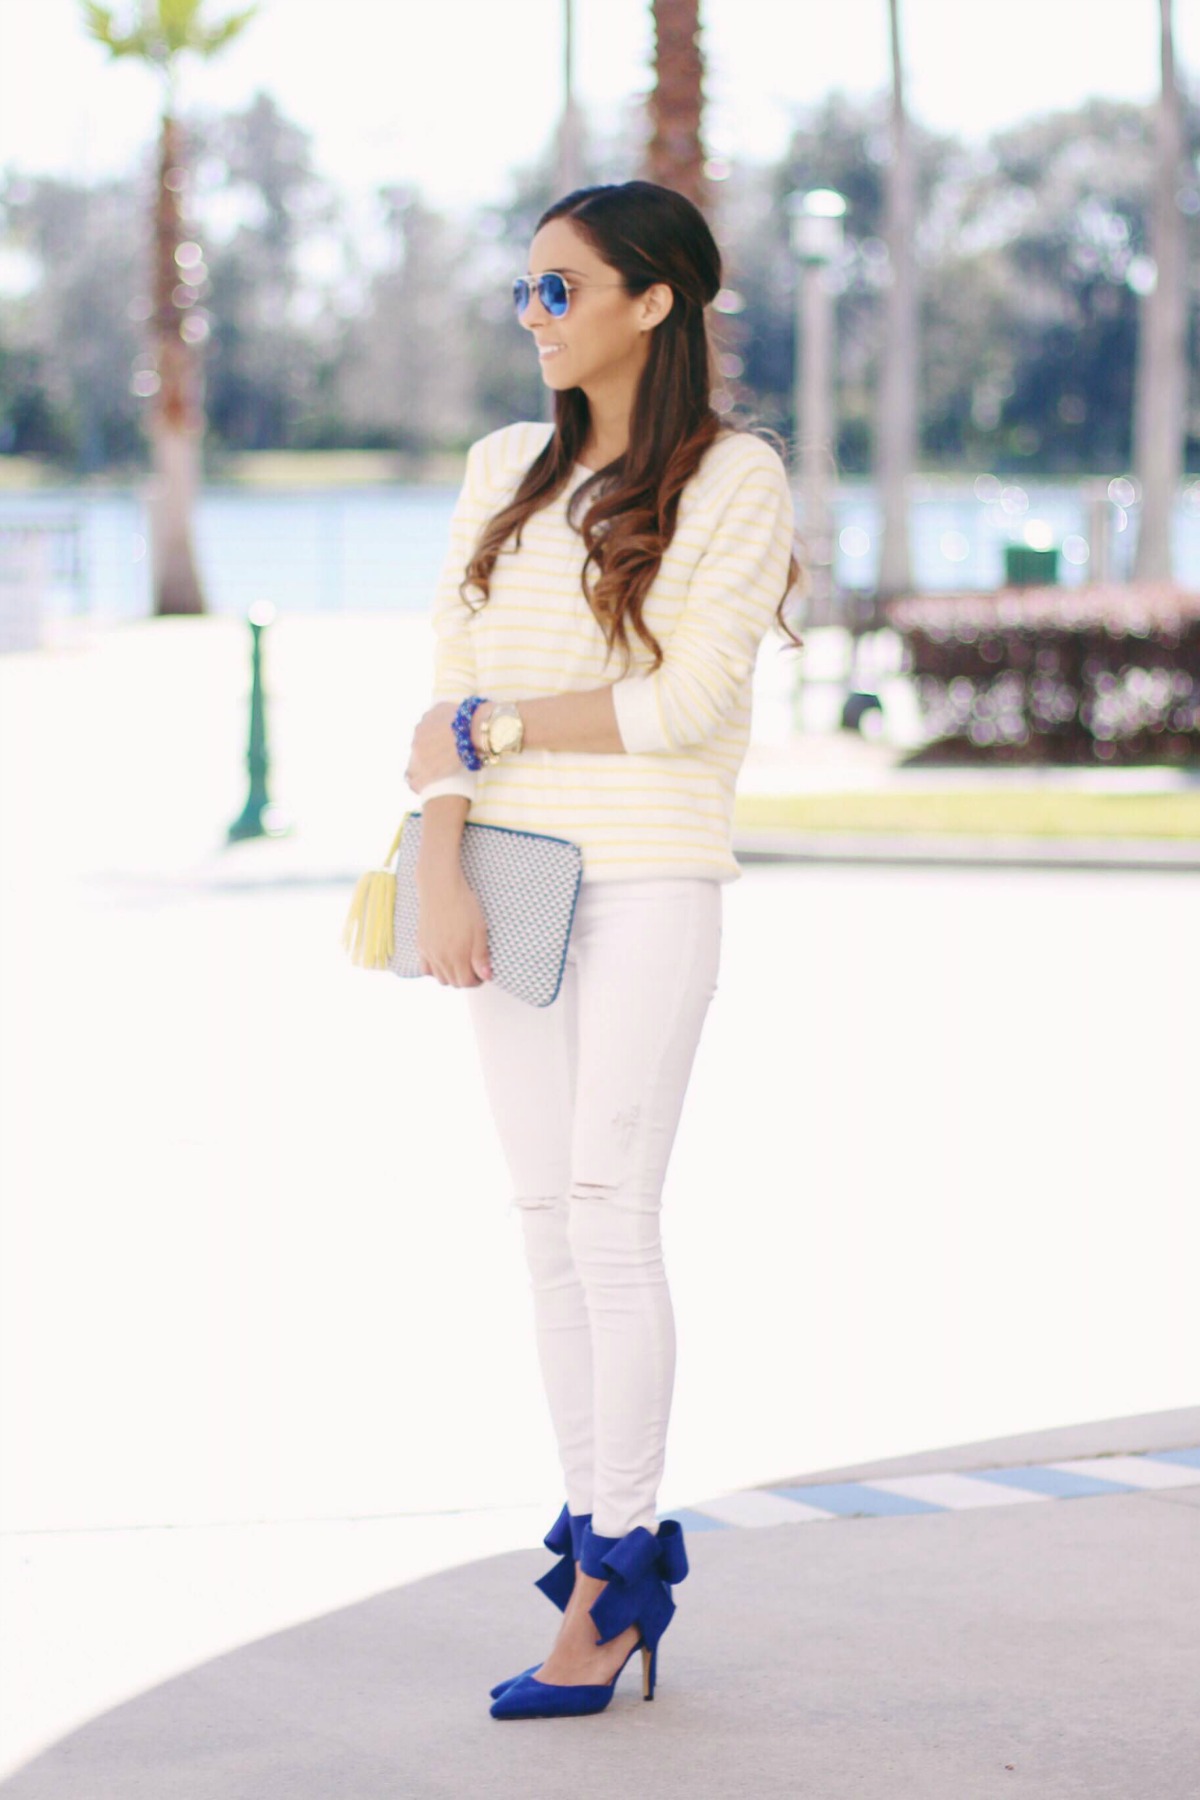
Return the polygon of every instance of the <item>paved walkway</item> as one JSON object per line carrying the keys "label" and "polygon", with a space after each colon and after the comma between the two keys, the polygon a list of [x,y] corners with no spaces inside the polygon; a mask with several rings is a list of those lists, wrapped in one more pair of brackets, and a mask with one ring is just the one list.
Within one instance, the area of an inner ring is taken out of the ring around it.
{"label": "paved walkway", "polygon": [[[138,1797],[607,1796],[628,1783],[653,1795],[974,1798],[1004,1792],[1195,1800],[1188,1658],[1196,1665],[1196,1487],[1077,1493],[1069,1506],[1012,1502],[993,1469],[1183,1467],[1200,1434],[1195,1410],[1000,1439],[1015,1421],[1091,1418],[1190,1402],[1193,961],[1186,954],[1194,900],[1174,875],[758,869],[730,891],[722,986],[671,1170],[672,1265],[683,1347],[665,1515],[692,1516],[691,1561],[651,1707],[630,1675],[605,1717],[505,1732],[487,1716],[487,1686],[548,1648],[548,1608],[533,1586],[552,1460],[528,1328],[522,1263],[475,1072],[460,1066],[457,1000],[430,987],[407,995],[347,967],[337,940],[351,882],[393,832],[407,722],[426,682],[422,635],[397,620],[288,620],[267,653],[275,796],[300,819],[291,839],[223,846],[245,794],[246,644],[236,621],[162,621],[0,668],[0,793],[3,823],[0,1194],[6,1210],[0,1320],[11,1383],[4,1426],[5,1758],[11,1794]],[[998,970],[964,1009],[960,972],[977,937],[1014,947],[1020,982]],[[959,1474],[992,1505],[950,1508],[897,1482]],[[731,1195],[767,1257],[731,1269],[724,1236]],[[839,1496],[850,1488],[926,1504],[846,1522]],[[1138,983],[1096,983],[1131,932],[1138,942]],[[959,1446],[848,1468],[845,1458],[908,1443]],[[746,1129],[727,1130],[729,1092],[746,1093]],[[1030,1034],[1029,996],[1045,996],[1047,1032]],[[451,1140],[454,1168],[411,1147]],[[784,760],[760,742],[750,779]],[[878,749],[835,736],[829,759]],[[720,1280],[728,1302],[716,1329],[709,1295]],[[753,1530],[717,1513],[758,1509]]]}
{"label": "paved walkway", "polygon": [[1047,1462],[983,1467],[968,1473],[945,1469],[851,1481],[824,1480],[737,1491],[673,1512],[690,1531],[950,1511],[1037,1501],[1121,1493],[1151,1492],[1200,1486],[1200,1443],[1177,1448],[1131,1454],[1113,1452]]}
{"label": "paved walkway", "polygon": [[[522,1550],[457,1567],[272,1634],[187,1671],[82,1726],[0,1784],[6,1800],[463,1800],[597,1800],[623,1791],[690,1800],[985,1800],[1018,1794],[1041,1800],[1195,1800],[1200,1738],[1195,1676],[1200,1663],[1200,1408],[927,1453],[941,1474],[904,1475],[906,1459],[874,1468],[861,1486],[900,1502],[850,1528],[800,1529],[801,1507],[747,1529],[686,1530],[690,1569],[661,1649],[657,1696],[648,1706],[627,1669],[606,1712],[591,1718],[496,1722],[488,1715],[488,1687],[547,1650],[555,1622],[532,1582],[550,1563],[545,1549]],[[939,1505],[964,1460],[977,1488],[988,1465],[999,1504]],[[1029,1470],[1074,1475],[1072,1505],[1002,1502],[1048,1500]],[[843,1506],[844,1480],[806,1484],[826,1498],[825,1522]]]}

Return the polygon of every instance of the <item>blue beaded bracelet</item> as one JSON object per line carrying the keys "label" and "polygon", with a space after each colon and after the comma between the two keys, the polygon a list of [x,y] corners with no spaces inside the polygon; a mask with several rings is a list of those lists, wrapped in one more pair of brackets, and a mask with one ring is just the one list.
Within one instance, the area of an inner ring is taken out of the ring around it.
{"label": "blue beaded bracelet", "polygon": [[453,718],[452,726],[460,759],[469,770],[475,771],[486,765],[476,751],[471,739],[471,719],[477,707],[486,702],[486,696],[472,695],[461,702]]}

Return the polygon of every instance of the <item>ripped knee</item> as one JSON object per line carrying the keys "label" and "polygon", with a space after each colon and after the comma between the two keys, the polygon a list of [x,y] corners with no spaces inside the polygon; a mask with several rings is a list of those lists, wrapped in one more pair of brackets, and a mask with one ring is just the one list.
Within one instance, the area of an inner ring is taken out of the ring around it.
{"label": "ripped knee", "polygon": [[644,1191],[627,1181],[602,1183],[574,1180],[569,1187],[569,1201],[603,1202],[605,1210],[655,1215],[661,1210],[661,1195],[656,1191]]}
{"label": "ripped knee", "polygon": [[522,1210],[537,1209],[552,1209],[562,1204],[562,1197],[561,1193],[547,1195],[518,1193],[512,1196],[512,1205]]}
{"label": "ripped knee", "polygon": [[590,1198],[605,1198],[615,1195],[618,1191],[616,1183],[593,1183],[578,1181],[573,1183],[570,1190],[571,1196],[585,1199]]}

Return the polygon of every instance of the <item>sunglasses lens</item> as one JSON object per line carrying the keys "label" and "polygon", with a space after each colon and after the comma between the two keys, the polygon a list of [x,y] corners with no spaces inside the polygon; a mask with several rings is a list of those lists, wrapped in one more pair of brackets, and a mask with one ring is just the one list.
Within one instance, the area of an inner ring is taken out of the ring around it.
{"label": "sunglasses lens", "polygon": [[[569,295],[563,276],[555,273],[548,273],[539,277],[535,283],[540,302],[546,311],[554,317],[562,317],[568,309]],[[513,303],[518,314],[523,313],[531,302],[531,283],[525,278],[516,278],[512,286]]]}
{"label": "sunglasses lens", "polygon": [[568,304],[568,292],[561,274],[549,273],[540,278],[538,284],[539,297],[546,310],[553,316],[560,317],[566,313]]}

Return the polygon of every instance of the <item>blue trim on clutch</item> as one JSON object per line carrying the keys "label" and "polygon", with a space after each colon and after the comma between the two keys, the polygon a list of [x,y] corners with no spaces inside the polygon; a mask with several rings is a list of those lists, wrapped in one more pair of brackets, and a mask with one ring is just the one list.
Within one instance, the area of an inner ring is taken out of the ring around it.
{"label": "blue trim on clutch", "polygon": [[[554,990],[548,1001],[537,1003],[542,1007],[552,1005],[560,992],[582,880],[583,864],[583,848],[572,840],[545,833],[534,832],[520,828],[510,828],[468,818],[464,823],[464,831],[468,826],[475,830],[492,831],[563,844],[579,851],[580,859],[560,964]],[[405,814],[404,823],[410,818],[422,818],[420,809]]]}

